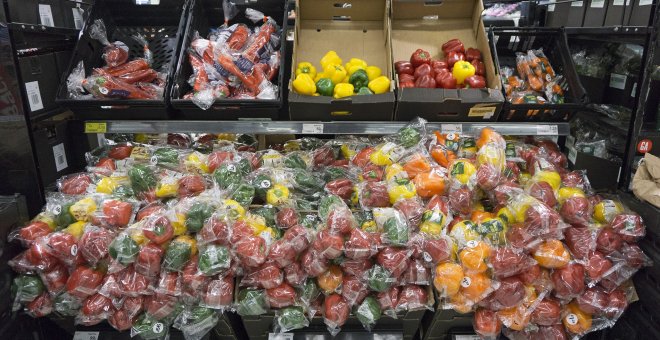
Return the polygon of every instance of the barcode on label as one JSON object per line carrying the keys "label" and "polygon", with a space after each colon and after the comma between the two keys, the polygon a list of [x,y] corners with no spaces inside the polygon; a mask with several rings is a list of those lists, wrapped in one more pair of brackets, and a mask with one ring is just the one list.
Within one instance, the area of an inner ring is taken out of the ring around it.
{"label": "barcode on label", "polygon": [[83,12],[81,8],[72,8],[74,23],[74,27],[77,29],[81,29],[83,25],[83,19],[82,12]]}
{"label": "barcode on label", "polygon": [[293,340],[293,333],[269,333],[269,335],[268,340]]}
{"label": "barcode on label", "polygon": [[68,166],[65,149],[63,143],[61,143],[54,146],[53,147],[53,153],[55,161],[56,171],[59,172],[67,168]]}
{"label": "barcode on label", "polygon": [[324,125],[322,124],[303,124],[302,127],[302,133],[305,134],[322,134],[324,130]]}
{"label": "barcode on label", "polygon": [[556,125],[539,125],[541,126],[537,126],[537,135],[558,135],[558,126]]}
{"label": "barcode on label", "polygon": [[40,92],[39,85],[38,81],[34,81],[25,83],[25,88],[28,98],[29,106],[31,111],[34,112],[40,110],[44,108]]}
{"label": "barcode on label", "polygon": [[451,134],[449,133],[461,134],[463,133],[462,124],[442,124],[441,127],[441,132],[444,134]]}
{"label": "barcode on label", "polygon": [[609,87],[617,89],[624,90],[626,85],[626,78],[628,78],[624,75],[613,73],[610,76],[610,78]]}
{"label": "barcode on label", "polygon": [[54,22],[52,13],[51,6],[47,4],[39,4],[38,6],[40,18],[40,21],[42,25],[52,27],[54,26]]}
{"label": "barcode on label", "polygon": [[583,5],[583,1],[575,1],[571,3],[571,7],[582,7]]}
{"label": "barcode on label", "polygon": [[590,7],[593,8],[604,8],[605,2],[605,0],[592,0],[591,3]]}

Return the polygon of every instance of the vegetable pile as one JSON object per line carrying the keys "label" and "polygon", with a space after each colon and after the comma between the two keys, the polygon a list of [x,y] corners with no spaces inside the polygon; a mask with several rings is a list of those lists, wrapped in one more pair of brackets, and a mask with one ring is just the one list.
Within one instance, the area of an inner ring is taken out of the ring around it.
{"label": "vegetable pile", "polygon": [[428,51],[420,49],[413,52],[409,61],[395,61],[395,69],[398,76],[399,88],[443,88],[448,89],[471,88],[486,88],[485,68],[480,49],[470,48],[466,50],[464,44],[458,39],[452,39],[443,44],[441,48],[445,59],[433,59]]}
{"label": "vegetable pile", "polygon": [[[396,317],[408,311],[442,308],[465,313],[475,311],[475,330],[484,337],[494,338],[502,331],[511,338],[524,338],[581,336],[593,330],[612,325],[636,296],[630,278],[640,267],[651,263],[635,243],[646,234],[642,219],[614,198],[594,194],[584,173],[566,170],[566,159],[555,143],[547,140],[505,139],[488,127],[477,137],[427,132],[424,120],[416,119],[394,134],[372,139],[347,136],[325,141],[306,137],[256,152],[256,140],[250,136],[172,134],[129,142],[116,135],[114,143],[88,154],[88,171],[63,177],[58,184],[59,192],[49,194],[43,212],[25,226],[12,232],[10,239],[20,242],[27,249],[9,262],[17,275],[13,281],[13,308],[39,317],[54,313],[75,317],[77,324],[93,325],[106,320],[114,327],[148,339],[164,337],[172,326],[181,330],[187,339],[199,339],[216,324],[220,312],[233,311],[245,316],[274,312],[274,331],[281,332],[306,327],[314,316],[322,316],[330,332],[335,335],[352,315],[370,330],[384,317]],[[440,301],[433,307],[430,286],[434,286]]]}
{"label": "vegetable pile", "polygon": [[108,41],[106,28],[102,19],[96,19],[89,28],[89,36],[105,45],[102,57],[106,66],[94,69],[91,76],[85,78],[85,69],[83,61],[79,62],[67,79],[67,87],[69,95],[72,99],[162,99],[167,74],[163,72],[157,72],[152,68],[153,60],[153,54],[149,48],[149,44],[145,35],[137,34],[132,37],[144,47],[144,58],[135,58],[129,62],[129,48],[124,42],[116,41],[112,43]]}
{"label": "vegetable pile", "polygon": [[352,58],[345,64],[335,51],[330,50],[320,60],[321,69],[317,70],[315,66],[309,62],[300,62],[297,66],[295,72],[295,77],[292,83],[293,88],[298,94],[320,96],[331,96],[337,99],[357,95],[366,95],[387,93],[390,89],[390,80],[387,76],[383,75],[380,68],[372,65],[368,65],[366,61],[358,58]]}
{"label": "vegetable pile", "polygon": [[276,99],[278,95],[278,87],[272,83],[278,74],[280,62],[281,29],[273,18],[251,8],[245,9],[245,17],[255,23],[263,23],[258,27],[250,28],[244,24],[237,24],[229,25],[228,23],[238,12],[236,6],[228,0],[223,0],[223,9],[225,24],[215,29],[211,29],[207,39],[200,37],[197,31],[188,49],[188,58],[193,70],[193,74],[189,81],[192,91],[185,95],[183,99],[191,99],[196,105],[205,110],[211,107],[216,100],[229,99]]}

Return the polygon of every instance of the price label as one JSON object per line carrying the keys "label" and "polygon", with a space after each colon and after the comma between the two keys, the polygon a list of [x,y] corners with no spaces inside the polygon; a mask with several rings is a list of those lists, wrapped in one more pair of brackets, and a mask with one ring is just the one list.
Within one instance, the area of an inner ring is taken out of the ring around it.
{"label": "price label", "polygon": [[34,81],[25,83],[25,89],[28,97],[28,101],[30,109],[33,112],[40,110],[44,108],[40,92],[39,83],[38,81]]}
{"label": "price label", "polygon": [[461,134],[463,133],[463,129],[462,124],[441,124],[441,132],[444,134]]}
{"label": "price label", "polygon": [[576,141],[574,136],[569,136],[566,138],[566,142],[567,146],[574,146]]}
{"label": "price label", "polygon": [[577,151],[574,147],[570,146],[566,148],[569,150],[568,154],[568,158],[571,163],[574,164],[575,164],[577,155]]}
{"label": "price label", "polygon": [[582,7],[583,5],[583,1],[575,1],[571,3],[571,7]]}
{"label": "price label", "polygon": [[470,277],[464,276],[460,283],[462,287],[466,288],[470,286],[471,285],[471,281]]}
{"label": "price label", "polygon": [[160,333],[164,331],[164,324],[159,322],[153,324],[152,329],[153,333],[157,333],[156,334]]}
{"label": "price label", "polygon": [[537,127],[537,135],[558,135],[558,125],[540,125],[538,126]]}
{"label": "price label", "polygon": [[548,4],[548,6],[547,11],[550,12],[554,12],[555,8],[555,4],[553,2],[552,4]]}
{"label": "price label", "polygon": [[73,340],[98,340],[99,338],[99,332],[76,331],[74,334]]}
{"label": "price label", "polygon": [[624,0],[614,0],[613,2],[613,6],[623,6],[624,4]]}
{"label": "price label", "polygon": [[454,335],[453,339],[456,340],[479,340],[482,338],[477,335],[476,334],[474,335]]}
{"label": "price label", "polygon": [[637,88],[637,83],[635,83],[634,82],[633,87],[631,91],[631,95],[629,96],[634,97],[635,97]]}
{"label": "price label", "polygon": [[269,335],[268,340],[293,340],[294,336],[293,333],[269,333]]}
{"label": "price label", "polygon": [[605,2],[605,0],[592,0],[591,3],[590,7],[593,8],[604,8]]}
{"label": "price label", "polygon": [[53,154],[55,161],[56,171],[59,172],[67,168],[68,166],[65,149],[63,143],[61,143],[54,146],[53,147]]}
{"label": "price label", "polygon": [[651,0],[640,0],[639,2],[639,6],[646,6],[651,5],[653,1]]}
{"label": "price label", "polygon": [[83,11],[81,8],[77,7],[76,8],[72,8],[73,17],[74,21],[74,27],[77,29],[81,29],[83,25],[84,20],[83,19]]}
{"label": "price label", "polygon": [[574,314],[572,313],[566,316],[566,320],[568,324],[573,325],[577,324],[578,320],[578,317]]}
{"label": "price label", "polygon": [[302,129],[302,133],[305,134],[322,134],[324,130],[324,125],[322,124],[303,124]]}
{"label": "price label", "polygon": [[106,133],[107,131],[107,123],[103,122],[104,123],[92,122],[86,122],[85,125],[85,133]]}
{"label": "price label", "polygon": [[54,24],[53,16],[51,8],[51,6],[47,4],[39,4],[38,7],[40,17],[40,21],[42,25],[52,27],[56,26]]}
{"label": "price label", "polygon": [[626,81],[627,77],[624,75],[613,73],[610,76],[610,78],[609,87],[621,90],[624,90],[626,85]]}

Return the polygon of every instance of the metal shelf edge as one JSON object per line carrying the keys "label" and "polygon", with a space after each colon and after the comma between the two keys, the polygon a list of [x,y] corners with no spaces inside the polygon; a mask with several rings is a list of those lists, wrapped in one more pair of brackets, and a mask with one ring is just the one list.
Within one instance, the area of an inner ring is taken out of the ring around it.
{"label": "metal shelf edge", "polygon": [[[295,121],[89,121],[84,125],[105,123],[104,133],[169,133],[176,132],[199,133],[242,133],[265,134],[325,134],[329,135],[340,134],[372,135],[396,133],[401,127],[407,126],[408,122],[366,122],[362,121],[330,122],[311,121],[307,122]],[[569,123],[540,123],[454,122],[448,123],[431,122],[426,124],[429,131],[438,130],[447,132],[461,131],[465,134],[477,134],[483,127],[491,127],[500,133],[506,135],[555,135],[564,136],[569,135],[570,128]],[[90,133],[99,133],[98,128],[91,131],[85,130]]]}

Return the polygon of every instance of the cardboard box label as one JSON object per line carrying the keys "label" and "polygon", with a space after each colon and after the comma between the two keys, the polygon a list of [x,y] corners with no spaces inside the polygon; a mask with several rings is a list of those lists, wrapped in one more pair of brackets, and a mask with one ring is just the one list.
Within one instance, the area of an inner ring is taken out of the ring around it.
{"label": "cardboard box label", "polygon": [[56,169],[57,173],[67,168],[68,166],[65,149],[63,143],[61,143],[54,146],[53,147],[53,154],[55,161]]}
{"label": "cardboard box label", "polygon": [[81,29],[83,25],[83,11],[82,9],[77,7],[78,8],[72,8],[72,10],[74,21],[74,27],[77,29]]}
{"label": "cardboard box label", "polygon": [[537,135],[558,135],[558,125],[540,125],[538,126],[537,127]]}
{"label": "cardboard box label", "polygon": [[33,81],[31,82],[25,83],[25,89],[28,97],[28,101],[30,109],[30,111],[34,112],[40,110],[44,108],[40,92],[39,85],[38,81]]}
{"label": "cardboard box label", "polygon": [[446,134],[462,134],[463,132],[462,124],[441,124],[441,133]]}
{"label": "cardboard box label", "polygon": [[470,117],[482,117],[485,119],[491,118],[494,114],[496,110],[496,107],[473,107],[469,110],[468,115]]}
{"label": "cardboard box label", "polygon": [[322,124],[303,124],[302,127],[302,134],[322,134],[324,130],[324,125]]}
{"label": "cardboard box label", "polygon": [[51,8],[51,6],[47,4],[39,4],[38,7],[40,19],[41,24],[45,26],[54,27],[54,23],[53,16]]}
{"label": "cardboard box label", "polygon": [[593,8],[604,8],[605,4],[605,0],[592,0],[590,7]]}
{"label": "cardboard box label", "polygon": [[582,7],[583,5],[583,1],[575,1],[571,3],[571,7]]}
{"label": "cardboard box label", "polygon": [[106,133],[107,129],[107,125],[105,122],[101,123],[90,122],[86,122],[85,125],[85,133]]}
{"label": "cardboard box label", "polygon": [[76,331],[74,334],[73,340],[98,340],[99,336],[99,332]]}
{"label": "cardboard box label", "polygon": [[555,4],[549,4],[548,7],[548,12],[554,12],[555,8]]}
{"label": "cardboard box label", "polygon": [[614,0],[613,2],[613,6],[623,6],[624,4],[624,0]]}
{"label": "cardboard box label", "polygon": [[639,0],[639,6],[647,6],[652,4],[652,0]]}
{"label": "cardboard box label", "polygon": [[610,78],[609,87],[621,90],[625,90],[626,80],[627,76],[621,74],[611,73]]}

